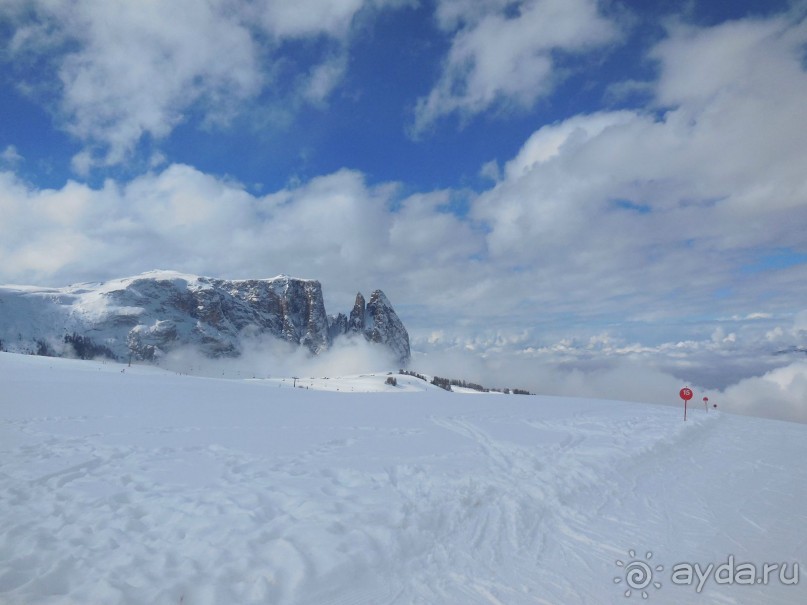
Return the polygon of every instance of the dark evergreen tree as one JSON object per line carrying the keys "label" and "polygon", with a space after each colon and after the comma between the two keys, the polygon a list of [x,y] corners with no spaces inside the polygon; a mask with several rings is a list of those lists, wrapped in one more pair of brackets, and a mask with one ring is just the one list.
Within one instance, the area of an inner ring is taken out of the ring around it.
{"label": "dark evergreen tree", "polygon": [[73,335],[64,335],[64,342],[72,346],[77,357],[83,360],[87,360],[102,356],[114,360],[115,356],[109,348],[105,346],[97,344],[88,337],[80,335],[74,332]]}

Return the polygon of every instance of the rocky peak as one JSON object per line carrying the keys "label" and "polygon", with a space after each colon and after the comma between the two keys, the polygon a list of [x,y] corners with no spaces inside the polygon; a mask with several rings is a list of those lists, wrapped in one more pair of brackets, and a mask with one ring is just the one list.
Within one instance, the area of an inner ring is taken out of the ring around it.
{"label": "rocky peak", "polygon": [[349,318],[341,314],[330,318],[329,329],[332,339],[344,334],[351,337],[361,334],[366,340],[386,346],[395,354],[399,364],[406,365],[410,358],[410,348],[408,334],[403,324],[395,312],[389,300],[381,290],[375,290],[371,296],[370,300],[367,304],[364,297],[361,293],[357,294],[354,306],[350,313]]}
{"label": "rocky peak", "polygon": [[353,333],[363,333],[365,326],[365,317],[366,307],[365,300],[362,294],[359,292],[356,297],[354,306],[350,313],[348,323],[348,330]]}
{"label": "rocky peak", "polygon": [[410,355],[410,346],[407,332],[388,299],[381,290],[375,290],[372,294],[366,309],[367,316],[365,326],[365,334],[368,340],[385,345],[393,351],[403,363],[408,362]]}

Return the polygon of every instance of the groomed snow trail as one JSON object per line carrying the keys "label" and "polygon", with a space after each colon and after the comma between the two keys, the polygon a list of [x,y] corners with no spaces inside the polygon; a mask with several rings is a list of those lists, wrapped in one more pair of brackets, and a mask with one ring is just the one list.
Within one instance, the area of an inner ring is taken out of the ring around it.
{"label": "groomed snow trail", "polygon": [[[625,598],[624,570],[615,563],[651,554],[662,588],[647,587],[649,603],[805,603],[807,584],[721,585],[707,581],[702,592],[670,583],[669,567],[680,562],[721,564],[732,554],[738,561],[807,563],[807,438],[807,426],[694,410],[685,424],[678,408],[602,401],[518,396],[464,396],[430,388],[416,378],[398,377],[400,388],[390,393],[328,392],[288,388],[276,382],[215,380],[173,375],[154,369],[40,358],[0,355],[0,604],[88,603],[369,605],[586,604],[642,602],[639,591]],[[363,390],[382,375],[341,382]]]}

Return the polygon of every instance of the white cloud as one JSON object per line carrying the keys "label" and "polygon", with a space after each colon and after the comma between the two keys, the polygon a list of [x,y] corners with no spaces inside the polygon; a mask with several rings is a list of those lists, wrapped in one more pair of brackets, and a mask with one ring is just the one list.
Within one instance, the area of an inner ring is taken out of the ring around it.
{"label": "white cloud", "polygon": [[[168,2],[121,0],[79,0],[68,3],[35,0],[29,3],[15,1],[0,7],[0,13],[16,27],[9,45],[9,59],[21,66],[50,62],[58,86],[41,96],[57,95],[56,119],[62,127],[88,146],[74,157],[73,166],[78,174],[86,174],[93,166],[121,164],[143,139],[159,140],[169,135],[179,124],[196,114],[204,125],[224,125],[262,92],[270,91],[277,96],[275,75],[284,68],[276,51],[285,40],[327,36],[333,43],[325,56],[312,55],[308,75],[303,77],[298,90],[289,91],[292,106],[301,100],[321,104],[341,80],[346,66],[345,50],[354,17],[367,5],[380,8],[386,3],[361,0],[248,1],[244,0],[175,0]],[[52,75],[21,69],[22,87],[38,97]]]}
{"label": "white cloud", "polygon": [[253,11],[265,30],[280,38],[289,37],[305,37],[324,33],[334,36],[345,36],[348,32],[352,21],[357,12],[362,8],[365,0],[261,0],[255,4]]}
{"label": "white cloud", "polygon": [[[807,28],[779,18],[699,29],[673,28],[668,39],[653,50],[661,68],[657,91],[660,112],[624,111],[577,116],[542,128],[530,137],[515,158],[505,164],[504,178],[473,202],[471,217],[491,227],[486,241],[492,261],[519,273],[505,284],[522,307],[529,301],[545,313],[590,317],[617,316],[656,323],[667,317],[701,314],[707,309],[718,317],[791,311],[807,294],[804,263],[777,270],[754,271],[754,263],[772,250],[805,252],[803,224],[807,224],[807,150],[803,100],[807,97],[807,77],[799,54],[807,40]],[[519,281],[540,285],[532,288],[519,285]]]}
{"label": "white cloud", "polygon": [[445,115],[457,113],[464,118],[502,104],[530,108],[539,97],[549,93],[554,88],[557,77],[552,52],[580,53],[615,40],[618,34],[617,26],[599,13],[596,0],[532,0],[519,5],[514,15],[507,12],[511,5],[496,0],[481,2],[451,0],[438,5],[437,16],[439,25],[449,30],[459,29],[455,34],[439,81],[428,95],[418,101],[413,131],[416,135],[431,127],[436,120]]}
{"label": "white cloud", "polygon": [[538,165],[558,156],[562,151],[568,152],[572,147],[584,145],[610,127],[624,125],[636,118],[635,113],[628,111],[620,111],[575,116],[560,123],[548,125],[541,128],[528,138],[515,158],[506,163],[505,167],[507,178],[514,179],[520,177],[532,170]]}
{"label": "white cloud", "polygon": [[725,409],[739,413],[754,415],[775,419],[807,422],[807,361],[799,361],[784,367],[775,369],[760,377],[747,378],[728,388],[722,393],[717,393],[710,396],[710,401],[721,400]]}
{"label": "white cloud", "polygon": [[305,349],[275,338],[265,336],[258,338],[243,338],[241,354],[238,358],[221,358],[211,359],[190,346],[172,351],[159,360],[160,366],[178,372],[215,377],[243,378],[286,377],[316,377],[352,375],[369,372],[385,372],[397,365],[394,355],[384,346],[368,342],[362,338],[342,338],[335,341],[330,349],[314,357]]}
{"label": "white cloud", "polygon": [[744,316],[740,316],[736,315],[729,318],[733,321],[762,319],[760,320],[769,319],[773,316],[769,313],[755,312],[754,313],[750,313]]}
{"label": "white cloud", "polygon": [[[594,338],[595,343],[576,343],[568,340],[539,351],[504,349],[483,353],[464,346],[440,347],[445,341],[415,342],[412,367],[419,372],[476,382],[488,387],[524,388],[536,394],[621,400],[681,406],[678,390],[687,384],[696,392],[695,405],[700,406],[704,395],[722,411],[790,421],[807,422],[807,361],[773,357],[769,351],[732,349],[730,355],[725,342],[705,341],[699,342],[669,343],[653,348],[609,342],[609,338]],[[716,379],[722,382],[719,388],[707,384]]]}
{"label": "white cloud", "polygon": [[67,130],[81,140],[101,146],[107,152],[101,157],[84,150],[74,162],[78,170],[85,170],[91,162],[120,163],[144,135],[161,139],[184,119],[185,111],[196,103],[204,103],[207,113],[224,117],[232,111],[232,104],[254,96],[264,84],[265,76],[261,69],[258,53],[248,30],[225,12],[224,3],[181,0],[170,3],[93,0],[81,0],[69,4],[38,1],[32,4],[28,14],[36,16],[35,20],[21,22],[15,34],[18,60],[57,51],[54,61],[61,94],[59,113]]}
{"label": "white cloud", "polygon": [[71,170],[79,176],[85,178],[89,176],[96,162],[93,157],[93,155],[90,151],[86,149],[75,154],[71,159]]}
{"label": "white cloud", "polygon": [[38,190],[8,172],[0,172],[0,210],[4,218],[0,227],[0,282],[59,284],[139,273],[159,267],[221,277],[269,277],[282,272],[322,280],[326,294],[347,310],[357,289],[383,288],[393,300],[402,300],[404,292],[416,297],[445,284],[463,282],[466,257],[480,251],[483,237],[443,208],[449,194],[418,195],[398,200],[396,185],[367,186],[363,174],[347,169],[260,197],[248,193],[241,184],[206,174],[188,166],[175,164],[125,183],[108,181],[99,189],[70,181],[60,190]]}
{"label": "white cloud", "polygon": [[17,149],[14,145],[8,145],[0,154],[0,163],[13,168],[25,160],[19,153]]}
{"label": "white cloud", "polygon": [[303,97],[311,103],[315,105],[321,105],[325,102],[342,79],[347,68],[347,57],[343,54],[331,58],[311,69],[304,82],[302,93]]}

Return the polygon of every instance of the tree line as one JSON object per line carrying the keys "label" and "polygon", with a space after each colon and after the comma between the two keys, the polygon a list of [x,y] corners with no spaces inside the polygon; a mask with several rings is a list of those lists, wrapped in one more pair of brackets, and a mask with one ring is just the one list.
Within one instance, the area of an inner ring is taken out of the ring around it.
{"label": "tree line", "polygon": [[[448,391],[453,391],[452,386],[471,389],[481,392],[497,392],[507,394],[529,395],[533,394],[526,389],[512,388],[489,388],[477,383],[463,380],[434,376],[430,382],[432,384]],[[429,382],[426,376],[411,370],[400,369],[399,373],[403,375],[413,376],[427,382]]]}

